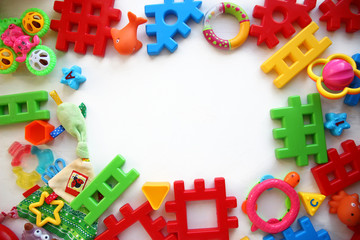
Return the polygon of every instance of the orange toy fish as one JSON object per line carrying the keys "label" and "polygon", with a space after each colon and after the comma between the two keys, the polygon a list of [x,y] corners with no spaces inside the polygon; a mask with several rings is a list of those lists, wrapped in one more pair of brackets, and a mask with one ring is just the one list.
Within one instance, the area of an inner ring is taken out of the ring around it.
{"label": "orange toy fish", "polygon": [[137,39],[137,30],[138,26],[147,22],[147,20],[143,18],[139,17],[139,18],[134,14],[132,12],[128,12],[129,23],[122,29],[120,30],[113,28],[111,29],[111,33],[113,40],[115,49],[121,54],[124,55],[129,55],[136,52],[142,47],[142,43]]}

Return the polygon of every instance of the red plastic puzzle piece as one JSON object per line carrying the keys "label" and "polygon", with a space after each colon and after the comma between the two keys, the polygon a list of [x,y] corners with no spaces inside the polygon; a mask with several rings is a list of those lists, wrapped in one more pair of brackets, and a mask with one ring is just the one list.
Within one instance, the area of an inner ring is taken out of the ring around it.
{"label": "red plastic puzzle piece", "polygon": [[40,186],[36,184],[37,185],[35,185],[31,188],[26,191],[22,194],[25,198],[29,197],[30,195],[39,189],[40,189]]}
{"label": "red plastic puzzle piece", "polygon": [[[257,45],[259,45],[264,42],[265,42],[268,47],[271,48],[275,47],[279,42],[279,41],[276,35],[277,33],[281,32],[285,38],[289,38],[295,33],[295,29],[292,24],[297,22],[302,29],[312,22],[312,20],[309,15],[308,12],[312,10],[316,5],[316,0],[305,0],[303,4],[297,4],[295,0],[265,0],[264,6],[255,5],[253,13],[253,17],[261,19],[261,25],[257,25],[253,24],[250,29],[250,35],[258,38]],[[276,13],[281,13],[285,18],[280,22],[274,19],[273,14]]]}
{"label": "red plastic puzzle piece", "polygon": [[50,27],[53,30],[58,32],[56,47],[56,49],[67,52],[69,43],[75,43],[74,51],[78,53],[85,54],[88,46],[93,46],[93,54],[99,56],[104,56],[107,42],[108,39],[111,39],[110,28],[110,23],[113,21],[117,22],[120,21],[121,11],[113,8],[114,0],[65,0],[64,2],[60,1],[54,1],[54,11],[62,14],[60,20],[52,20]]}
{"label": "red plastic puzzle piece", "polygon": [[[356,146],[355,142],[352,140],[347,140],[341,143],[344,153],[339,155],[336,149],[332,148],[327,150],[328,158],[329,162],[315,167],[311,169],[313,175],[316,181],[321,193],[327,196],[335,193],[354,183],[360,181],[360,145]],[[334,177],[334,179],[329,179],[329,177]]]}
{"label": "red plastic puzzle piece", "polygon": [[108,229],[94,239],[97,240],[101,240],[118,239],[116,236],[135,223],[136,223],[138,220],[153,240],[176,240],[176,238],[173,234],[166,237],[164,237],[161,231],[165,226],[166,222],[164,218],[160,217],[153,221],[149,215],[153,210],[149,202],[147,201],[138,208],[134,210],[132,208],[129,204],[126,204],[119,210],[124,217],[124,218],[119,221],[118,222],[113,214],[104,219],[104,223]]}
{"label": "red plastic puzzle piece", "polygon": [[27,144],[26,145],[22,145],[22,144],[16,141],[9,147],[8,151],[11,155],[13,158],[11,164],[13,167],[18,166],[21,164],[21,161],[24,155],[26,154],[30,154],[32,146]]}
{"label": "red plastic puzzle piece", "polygon": [[333,0],[326,0],[318,7],[324,14],[320,17],[320,21],[324,21],[327,22],[327,31],[335,31],[339,29],[342,22],[346,24],[346,32],[351,33],[355,32],[360,30],[360,13],[353,13],[351,10],[351,5],[353,5],[360,9],[360,0],[338,0],[336,5]]}
{"label": "red plastic puzzle piece", "polygon": [[[229,240],[229,228],[238,228],[238,219],[234,216],[228,217],[228,209],[237,207],[237,201],[235,197],[226,197],[225,180],[224,178],[215,178],[215,188],[205,188],[204,179],[196,179],[194,182],[194,189],[184,190],[184,181],[174,181],[174,188],[175,200],[167,202],[165,206],[167,212],[174,212],[176,215],[176,221],[169,221],[167,224],[167,229],[169,233],[177,233],[178,240],[193,239],[208,239]],[[217,227],[211,228],[193,229],[189,230],[187,220],[187,215],[186,202],[191,201],[200,201],[203,200],[216,200]]]}

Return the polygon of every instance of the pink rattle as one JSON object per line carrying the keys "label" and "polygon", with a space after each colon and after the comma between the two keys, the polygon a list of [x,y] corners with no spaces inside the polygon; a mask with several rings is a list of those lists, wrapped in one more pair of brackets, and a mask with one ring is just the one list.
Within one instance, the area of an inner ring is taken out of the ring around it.
{"label": "pink rattle", "polygon": [[[265,232],[273,234],[281,232],[288,228],[295,220],[299,212],[300,207],[300,203],[298,195],[294,188],[286,182],[282,180],[278,179],[269,179],[264,181],[257,184],[249,193],[246,205],[246,211],[248,216],[254,227],[262,230]],[[286,214],[281,221],[275,219],[271,219],[267,222],[260,218],[256,212],[256,203],[261,194],[265,191],[272,188],[276,188],[282,191],[289,197],[291,204],[290,210]],[[252,231],[255,231],[254,228],[252,228]]]}

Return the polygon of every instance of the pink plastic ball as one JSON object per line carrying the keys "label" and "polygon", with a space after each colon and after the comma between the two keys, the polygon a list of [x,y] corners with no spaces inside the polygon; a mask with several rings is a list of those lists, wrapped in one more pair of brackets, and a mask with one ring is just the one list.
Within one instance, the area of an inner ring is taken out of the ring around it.
{"label": "pink plastic ball", "polygon": [[330,89],[336,91],[340,91],[342,90],[349,85],[350,85],[353,80],[354,76],[354,71],[350,63],[342,59],[333,59],[326,64],[323,69],[322,75],[324,84]]}

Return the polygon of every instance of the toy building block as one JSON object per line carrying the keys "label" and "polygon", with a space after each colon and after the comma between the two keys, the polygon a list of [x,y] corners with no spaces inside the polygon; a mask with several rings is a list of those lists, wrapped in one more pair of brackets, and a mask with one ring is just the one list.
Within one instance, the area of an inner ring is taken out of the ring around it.
{"label": "toy building block", "polygon": [[5,125],[10,124],[30,121],[42,119],[43,120],[48,120],[50,117],[50,112],[47,110],[40,110],[40,103],[48,101],[48,93],[45,91],[37,91],[31,92],[22,93],[7,95],[0,96],[0,125]]}
{"label": "toy building block", "polygon": [[9,148],[8,151],[11,155],[13,158],[11,164],[13,167],[18,166],[20,165],[24,155],[32,153],[31,152],[31,150],[32,146],[28,144],[24,145],[19,143],[20,142],[15,141]]}
{"label": "toy building block", "polygon": [[165,237],[160,231],[166,226],[166,222],[164,218],[160,217],[153,221],[150,215],[153,211],[153,210],[149,202],[147,201],[138,208],[134,210],[129,204],[125,204],[119,211],[124,217],[118,222],[114,215],[111,215],[104,219],[104,223],[107,229],[97,237],[96,236],[95,240],[99,240],[118,239],[117,236],[130,226],[139,221],[143,227],[152,239],[161,240],[176,240],[177,238],[172,234]]}
{"label": "toy building block", "polygon": [[[155,17],[155,24],[150,24],[146,25],[146,32],[148,36],[156,36],[157,43],[149,44],[147,46],[147,51],[149,55],[159,55],[162,50],[166,47],[171,53],[177,49],[178,45],[173,38],[178,32],[179,34],[185,38],[189,35],[191,31],[190,27],[186,24],[190,18],[199,23],[202,19],[204,15],[199,9],[202,3],[201,1],[187,0],[183,0],[183,2],[176,2],[173,0],[164,0],[164,4],[145,5],[145,13],[147,17]],[[177,18],[177,22],[171,25],[166,23],[165,18],[169,15],[175,15]]]}
{"label": "toy building block", "polygon": [[356,146],[355,142],[352,140],[347,140],[343,142],[342,141],[341,145],[344,151],[343,153],[339,155],[336,149],[332,148],[327,151],[329,162],[325,164],[319,165],[311,169],[313,175],[316,181],[321,193],[328,196],[337,192],[341,190],[350,185],[360,181],[360,146]]}
{"label": "toy building block", "polygon": [[[167,224],[167,229],[169,233],[177,233],[178,240],[193,239],[214,239],[229,240],[229,228],[238,228],[238,219],[234,216],[229,217],[227,211],[232,208],[236,208],[237,202],[235,197],[226,197],[225,178],[215,178],[215,188],[205,188],[204,179],[196,179],[194,182],[194,189],[184,190],[184,181],[174,181],[174,190],[175,200],[173,201],[166,202],[165,206],[166,212],[172,212],[176,214],[176,221],[169,221]],[[193,201],[199,201],[203,200],[216,200],[217,226],[213,228],[191,229],[188,228],[186,202]]]}
{"label": "toy building block", "polygon": [[[344,100],[344,103],[350,106],[354,106],[357,105],[360,99],[360,94],[357,94],[353,95],[347,94]],[[355,75],[353,80],[351,84],[348,86],[351,88],[359,88],[360,86],[360,78]],[[360,55],[359,53],[352,55],[352,58],[355,62],[358,70],[360,70]]]}
{"label": "toy building block", "polygon": [[[285,85],[302,70],[305,68],[332,44],[331,40],[325,36],[322,40],[318,41],[313,34],[319,29],[318,25],[314,22],[312,22],[294,37],[273,55],[261,65],[261,69],[266,73],[270,72],[271,70],[275,70],[279,76],[274,80],[274,84],[277,88],[281,88]],[[306,50],[306,53],[303,53],[303,50]],[[291,62],[290,66],[287,64]]]}
{"label": "toy building block", "polygon": [[346,23],[346,32],[351,33],[358,31],[360,28],[360,14],[351,12],[351,4],[355,5],[359,10],[360,6],[360,2],[351,0],[339,0],[335,3],[331,0],[326,0],[318,7],[324,15],[320,17],[320,21],[323,21],[327,22],[327,31],[335,31],[339,29],[342,23]]}
{"label": "toy building block", "polygon": [[[317,93],[307,95],[308,104],[301,104],[300,96],[292,96],[288,98],[288,107],[279,108],[275,109],[271,109],[270,114],[272,119],[280,119],[282,123],[282,128],[273,129],[273,133],[274,139],[284,139],[284,148],[279,148],[275,149],[275,154],[277,159],[291,158],[295,158],[297,166],[304,166],[308,165],[308,155],[314,155],[315,162],[319,164],[327,162],[326,145],[323,123],[320,95]],[[309,116],[310,123],[303,122]],[[306,139],[312,137],[312,142],[308,143]]]}
{"label": "toy building block", "polygon": [[[282,232],[284,239],[282,240],[329,240],[331,239],[327,231],[323,229],[320,230],[316,232],[309,218],[305,216],[304,216],[298,219],[299,226],[300,224],[301,229],[295,232],[290,227]],[[268,235],[263,238],[263,240],[275,240],[275,239],[272,235]]]}
{"label": "toy building block", "polygon": [[45,121],[40,120],[36,120],[25,126],[25,140],[26,140],[34,145],[38,145],[45,144],[53,140],[53,137],[49,134],[55,129],[54,126],[49,123]]}
{"label": "toy building block", "polygon": [[[272,48],[276,46],[279,42],[276,34],[281,32],[284,37],[287,38],[291,37],[295,32],[295,28],[293,27],[293,23],[297,22],[302,29],[312,22],[312,20],[309,15],[308,12],[315,8],[316,4],[316,0],[305,0],[303,4],[299,4],[295,1],[287,0],[286,1],[280,0],[265,0],[264,6],[255,5],[253,13],[253,17],[261,19],[261,25],[257,25],[253,24],[250,29],[250,35],[258,38],[257,45],[259,45],[264,42],[265,42],[268,48]],[[273,17],[274,12],[278,12],[284,15],[284,21],[276,21]]]}
{"label": "toy building block", "polygon": [[76,65],[75,65],[70,68],[62,68],[62,71],[64,76],[62,77],[60,82],[76,90],[80,87],[80,84],[86,81],[86,77],[81,74],[82,72],[82,68]]}
{"label": "toy building block", "polygon": [[[94,178],[94,180],[69,204],[73,209],[78,210],[81,206],[85,206],[89,211],[87,215],[84,220],[89,224],[91,224],[97,220],[100,216],[134,181],[138,178],[139,174],[135,169],[130,170],[127,174],[120,168],[125,164],[125,160],[122,156],[118,155]],[[92,197],[99,192],[105,197],[98,202]],[[109,183],[110,180],[114,180],[118,182],[114,186],[110,186]]]}
{"label": "toy building block", "polygon": [[306,211],[309,215],[314,216],[314,215],[326,197],[327,196],[320,194],[312,193],[298,192],[301,201],[302,201],[304,208],[305,206]]}
{"label": "toy building block", "polygon": [[145,196],[154,210],[158,210],[166,197],[169,191],[170,187],[170,183],[168,182],[147,182],[143,185],[142,190]]}
{"label": "toy building block", "polygon": [[344,129],[348,129],[350,128],[350,124],[346,121],[347,117],[347,114],[345,113],[341,113],[337,114],[333,113],[326,113],[325,116],[326,121],[324,124],[325,129],[328,129],[333,136],[340,136],[342,133]]}
{"label": "toy building block", "polygon": [[54,1],[54,10],[62,15],[61,16],[60,20],[52,20],[50,26],[51,29],[58,32],[56,47],[56,49],[63,51],[68,51],[69,43],[75,43],[74,51],[78,53],[85,54],[88,46],[93,46],[93,54],[102,57],[104,56],[108,38],[111,39],[110,28],[110,23],[115,23],[120,21],[121,11],[113,8],[114,0],[104,0],[100,1],[96,0],[66,0],[62,1]]}

